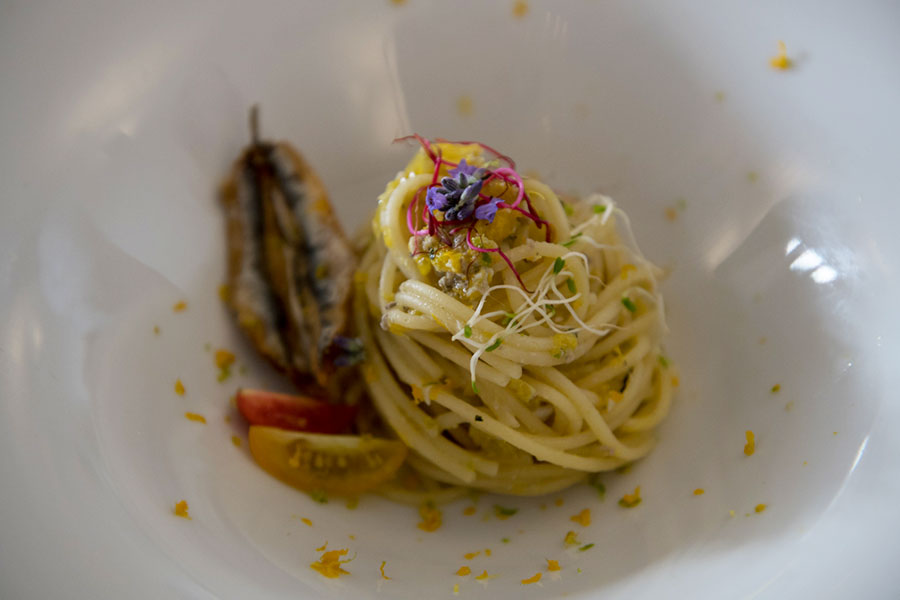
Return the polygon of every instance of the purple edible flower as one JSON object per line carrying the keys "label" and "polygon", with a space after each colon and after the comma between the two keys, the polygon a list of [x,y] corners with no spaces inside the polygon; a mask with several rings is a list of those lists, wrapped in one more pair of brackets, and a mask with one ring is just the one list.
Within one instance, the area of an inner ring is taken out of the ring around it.
{"label": "purple edible flower", "polygon": [[475,205],[482,187],[485,170],[468,164],[463,159],[457,168],[453,169],[448,173],[452,176],[442,178],[439,187],[429,188],[426,195],[426,204],[430,210],[444,211],[444,219],[448,221],[459,221],[467,219],[475,209]]}
{"label": "purple edible flower", "polygon": [[492,223],[500,204],[502,203],[502,199],[497,197],[491,199],[486,203],[475,209],[475,217],[480,220],[485,220]]}

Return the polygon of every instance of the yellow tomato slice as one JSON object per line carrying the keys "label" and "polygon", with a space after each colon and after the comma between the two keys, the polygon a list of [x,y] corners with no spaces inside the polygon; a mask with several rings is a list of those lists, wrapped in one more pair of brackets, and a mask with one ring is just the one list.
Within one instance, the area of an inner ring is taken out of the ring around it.
{"label": "yellow tomato slice", "polygon": [[249,432],[249,444],[251,452],[258,465],[270,474],[287,484],[307,492],[319,491],[343,495],[354,495],[370,490],[391,478],[403,462],[407,453],[407,447],[400,441],[358,436],[322,434],[295,432],[267,426],[251,426]]}

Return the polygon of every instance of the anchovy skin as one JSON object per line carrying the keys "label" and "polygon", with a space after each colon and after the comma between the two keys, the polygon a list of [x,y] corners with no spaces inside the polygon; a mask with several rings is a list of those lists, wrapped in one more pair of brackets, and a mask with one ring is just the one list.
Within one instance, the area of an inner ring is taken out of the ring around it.
{"label": "anchovy skin", "polygon": [[281,371],[289,371],[287,350],[279,332],[285,320],[280,307],[269,286],[262,246],[263,215],[255,173],[248,151],[237,161],[229,178],[222,187],[222,200],[225,207],[226,217],[228,257],[228,302],[235,314],[237,322],[250,338],[254,346]]}
{"label": "anchovy skin", "polygon": [[261,353],[298,383],[307,383],[311,374],[320,385],[325,384],[339,350],[334,341],[348,326],[349,299],[356,258],[333,212],[321,180],[299,153],[285,143],[254,142],[239,158],[232,180],[237,185],[226,184],[225,200],[229,227],[229,283],[231,287],[231,304],[241,325]]}

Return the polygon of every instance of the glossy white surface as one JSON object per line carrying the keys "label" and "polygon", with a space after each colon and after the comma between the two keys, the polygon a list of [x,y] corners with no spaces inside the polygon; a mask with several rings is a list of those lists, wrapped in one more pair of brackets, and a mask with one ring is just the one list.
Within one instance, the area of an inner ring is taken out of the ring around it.
{"label": "glossy white surface", "polygon": [[[465,598],[794,598],[897,597],[900,517],[898,318],[900,102],[900,6],[886,2],[824,6],[815,2],[537,2],[523,19],[512,18],[511,3],[409,1],[400,7],[384,2],[238,4],[7,3],[0,7],[0,182],[0,569],[0,598],[449,598],[455,582]],[[368,497],[352,512],[336,501],[322,506],[268,478],[229,439],[241,426],[225,423],[229,394],[238,384],[285,386],[254,357],[230,323],[215,293],[224,271],[221,216],[214,200],[216,185],[246,139],[245,112],[254,101],[262,104],[264,132],[296,143],[319,170],[347,224],[361,224],[379,191],[410,153],[389,140],[411,131],[452,138],[478,138],[502,149],[564,191],[606,191],[626,207],[647,256],[674,270],[665,288],[671,327],[671,354],[681,367],[681,392],[655,452],[626,475],[609,475],[605,503],[586,487],[567,491],[562,508],[547,499],[501,501],[521,510],[507,521],[481,519],[496,500],[482,497],[476,517],[461,516],[465,502],[446,507],[444,528],[431,534],[417,530],[415,510]],[[357,553],[348,577],[326,581],[307,567],[323,542]],[[235,349],[249,373],[220,385],[205,344]],[[518,581],[544,569],[544,558],[559,558],[561,575],[524,588]],[[779,73],[767,65],[782,38],[797,68]],[[645,502],[634,510],[620,509],[614,500],[641,484]],[[453,574],[463,563],[497,576],[483,584]],[[561,540],[569,528],[594,549],[566,553]],[[594,523],[583,531],[568,518],[590,505]],[[194,520],[175,519],[170,508],[188,498]],[[742,456],[745,429],[757,433],[757,454]],[[206,414],[206,427],[183,419],[186,409]],[[494,554],[465,562],[461,554],[485,548]],[[472,99],[472,115],[458,114],[459,96]],[[188,388],[182,399],[171,390],[178,376]],[[190,303],[184,314],[170,311],[180,298]],[[673,223],[664,213],[686,200]],[[382,559],[391,581],[379,581]],[[745,517],[761,501],[768,510]]]}

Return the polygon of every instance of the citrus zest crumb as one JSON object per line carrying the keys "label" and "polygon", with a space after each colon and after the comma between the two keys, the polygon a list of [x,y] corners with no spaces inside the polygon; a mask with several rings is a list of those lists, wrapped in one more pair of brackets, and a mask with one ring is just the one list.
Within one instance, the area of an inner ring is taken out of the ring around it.
{"label": "citrus zest crumb", "polygon": [[432,503],[424,503],[419,509],[419,513],[422,519],[417,525],[418,528],[424,531],[433,532],[440,528],[442,524],[442,514],[440,510],[435,507]]}
{"label": "citrus zest crumb", "polygon": [[175,304],[174,304],[172,308],[173,312],[181,312],[187,309],[187,305],[186,301],[180,301]]}
{"label": "citrus zest crumb", "polygon": [[693,495],[698,496],[703,495],[705,492],[706,491],[702,488],[697,488],[693,491]]}
{"label": "citrus zest crumb", "polygon": [[456,595],[460,594],[459,593],[459,584],[454,584],[453,589],[453,593]]}
{"label": "citrus zest crumb", "polygon": [[235,355],[230,351],[223,349],[216,349],[214,356],[214,360],[217,367],[223,369],[231,366],[235,361]]}
{"label": "citrus zest crumb", "polygon": [[488,572],[485,569],[482,574],[475,577],[475,579],[481,581],[481,580],[485,580],[489,578]]}
{"label": "citrus zest crumb", "polygon": [[729,510],[729,515],[730,517],[734,517],[735,515],[735,511],[733,510]]}
{"label": "citrus zest crumb", "polygon": [[780,384],[776,384],[772,386],[771,391],[773,394],[778,392],[781,390],[781,386]]}
{"label": "citrus zest crumb", "polygon": [[201,423],[206,425],[206,418],[202,415],[196,413],[188,412],[184,412],[184,416],[189,420]]}
{"label": "citrus zest crumb", "polygon": [[325,550],[327,548],[328,542],[326,541],[321,547],[317,548],[316,547],[316,552],[321,552]]}
{"label": "citrus zest crumb", "polygon": [[481,554],[480,550],[475,552],[472,552],[464,554],[464,558],[467,560],[471,560]]}
{"label": "citrus zest crumb", "polygon": [[341,575],[350,574],[340,566],[350,560],[340,560],[340,557],[348,553],[347,549],[325,551],[318,561],[310,564],[311,568],[328,578],[337,578]]}
{"label": "citrus zest crumb", "polygon": [[636,486],[636,487],[633,493],[626,493],[619,501],[619,505],[626,508],[632,508],[640,504],[642,500],[640,493],[640,486]]}
{"label": "citrus zest crumb", "polygon": [[671,381],[672,386],[677,388],[680,384],[680,380],[678,376],[672,376]]}
{"label": "citrus zest crumb", "polygon": [[466,576],[470,574],[471,570],[469,566],[465,566],[460,567],[456,573],[457,576]]}
{"label": "citrus zest crumb", "polygon": [[561,567],[559,565],[557,560],[547,559],[546,558],[547,562],[548,566],[547,565],[547,570],[552,572],[555,571],[560,571]]}
{"label": "citrus zest crumb", "polygon": [[677,210],[673,207],[666,207],[664,213],[665,217],[668,221],[673,222],[677,220],[678,216]]}
{"label": "citrus zest crumb", "polygon": [[637,267],[634,265],[629,263],[622,266],[621,271],[621,276],[620,274],[622,280],[626,280],[631,272],[637,271]]}
{"label": "citrus zest crumb", "polygon": [[542,572],[537,572],[532,577],[525,579],[521,580],[522,585],[527,585],[539,582],[542,577]]}
{"label": "citrus zest crumb", "polygon": [[561,496],[560,498],[557,498],[554,502],[555,506],[559,507],[563,505],[564,504],[564,500]]}
{"label": "citrus zest crumb", "polygon": [[485,549],[484,552],[486,557],[490,557],[492,554],[491,550],[489,549]]}
{"label": "citrus zest crumb", "polygon": [[411,389],[412,396],[416,404],[423,402],[425,398],[423,390],[418,386],[412,384]]}
{"label": "citrus zest crumb", "polygon": [[383,560],[380,566],[380,570],[381,576],[384,580],[391,580],[391,577],[390,577],[386,575],[384,570],[386,563],[387,562]]}
{"label": "citrus zest crumb", "polygon": [[190,520],[193,519],[189,516],[188,509],[189,509],[188,504],[185,500],[181,500],[175,504],[173,511],[173,515]]}
{"label": "citrus zest crumb", "polygon": [[580,541],[577,538],[577,534],[573,531],[568,531],[565,536],[564,541],[565,544],[570,546],[575,545],[580,545]]}
{"label": "citrus zest crumb", "polygon": [[240,437],[236,435],[232,435],[231,438],[232,444],[236,447],[241,447],[242,443],[242,441]]}
{"label": "citrus zest crumb", "polygon": [[177,395],[182,396],[185,394],[185,387],[180,379],[176,379],[174,386],[174,390]]}
{"label": "citrus zest crumb", "polygon": [[513,4],[512,11],[512,15],[516,18],[523,18],[527,15],[529,11],[529,7],[528,3],[524,0],[516,0]]}
{"label": "citrus zest crumb", "polygon": [[468,516],[474,515],[477,511],[476,507],[474,506],[468,506],[470,507],[466,507],[463,511],[463,515]]}
{"label": "citrus zest crumb", "polygon": [[766,510],[767,506],[766,504],[762,503],[756,505],[754,509],[756,513],[761,513]]}
{"label": "citrus zest crumb", "polygon": [[312,527],[313,524],[311,520],[307,518],[301,518],[301,521],[308,526]]}
{"label": "citrus zest crumb", "polygon": [[462,95],[457,98],[456,105],[457,112],[460,116],[465,117],[471,116],[474,112],[474,103],[471,97],[467,95]]}
{"label": "citrus zest crumb", "polygon": [[230,289],[228,284],[222,283],[218,288],[218,295],[222,302],[228,302],[230,298]]}
{"label": "citrus zest crumb", "polygon": [[750,430],[745,431],[746,443],[744,447],[744,453],[746,456],[750,456],[754,454],[755,450],[755,434]]}
{"label": "citrus zest crumb", "polygon": [[591,524],[591,512],[589,508],[585,508],[578,514],[570,517],[570,520],[581,525],[585,528]]}
{"label": "citrus zest crumb", "polygon": [[791,59],[787,57],[786,44],[782,41],[778,41],[778,54],[769,61],[772,67],[779,70],[786,70],[792,67],[793,63]]}
{"label": "citrus zest crumb", "polygon": [[159,326],[154,324],[153,331],[155,335],[159,335],[161,331]]}

